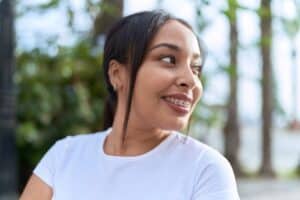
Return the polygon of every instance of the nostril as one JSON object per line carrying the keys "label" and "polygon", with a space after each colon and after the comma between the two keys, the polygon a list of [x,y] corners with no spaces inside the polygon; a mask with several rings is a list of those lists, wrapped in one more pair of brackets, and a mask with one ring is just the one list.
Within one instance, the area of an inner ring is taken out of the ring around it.
{"label": "nostril", "polygon": [[180,86],[184,87],[188,87],[188,84],[184,83],[180,83]]}

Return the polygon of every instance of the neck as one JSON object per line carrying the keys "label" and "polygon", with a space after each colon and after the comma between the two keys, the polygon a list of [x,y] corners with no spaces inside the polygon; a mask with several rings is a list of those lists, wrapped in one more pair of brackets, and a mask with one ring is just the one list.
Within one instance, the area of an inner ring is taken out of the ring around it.
{"label": "neck", "polygon": [[112,155],[131,156],[139,155],[145,153],[149,151],[161,143],[165,139],[170,135],[170,131],[154,129],[149,129],[134,127],[131,125],[128,126],[124,140],[122,140],[123,134],[123,123],[119,123],[116,120],[113,125],[112,129],[106,140],[104,144],[104,151],[108,154]]}
{"label": "neck", "polygon": [[107,154],[116,155],[137,155],[142,154],[149,151],[163,141],[170,133],[170,131],[157,128],[150,127],[145,124],[138,119],[132,119],[132,115],[128,123],[127,129],[125,135],[123,142],[123,135],[124,113],[126,112],[125,108],[125,104],[119,102],[126,102],[120,100],[118,103],[111,132],[106,139],[104,146],[104,150]]}

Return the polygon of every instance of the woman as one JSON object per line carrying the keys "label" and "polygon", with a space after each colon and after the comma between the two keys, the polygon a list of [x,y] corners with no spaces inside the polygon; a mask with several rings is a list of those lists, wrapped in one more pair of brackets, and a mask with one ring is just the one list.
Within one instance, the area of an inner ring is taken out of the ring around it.
{"label": "woman", "polygon": [[217,151],[193,139],[178,132],[188,125],[191,114],[202,94],[202,87],[200,78],[204,57],[197,38],[189,25],[182,20],[174,17],[163,11],[137,13],[123,18],[113,26],[107,36],[104,51],[104,74],[109,93],[109,100],[108,107],[111,112],[106,112],[105,131],[98,133],[65,138],[57,142],[46,154],[35,169],[22,195],[20,200],[75,200],[79,199],[96,200],[196,200],[239,200],[231,165]]}

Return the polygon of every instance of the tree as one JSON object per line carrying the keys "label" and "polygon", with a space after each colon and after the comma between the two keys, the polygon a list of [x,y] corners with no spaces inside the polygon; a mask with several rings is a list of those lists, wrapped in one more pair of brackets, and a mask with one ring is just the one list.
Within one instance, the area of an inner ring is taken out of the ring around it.
{"label": "tree", "polygon": [[297,44],[296,39],[298,34],[300,30],[300,13],[299,15],[300,7],[295,0],[294,2],[294,6],[298,9],[296,9],[297,14],[295,17],[291,18],[282,18],[282,20],[281,20],[284,30],[290,41],[291,48],[292,72],[292,80],[291,78],[292,84],[292,96],[293,94],[292,103],[292,111],[293,109],[292,117],[292,121],[289,127],[293,130],[300,129],[300,123],[297,118],[298,106],[298,76],[297,55]]}
{"label": "tree", "polygon": [[[105,84],[103,84],[102,67],[102,49],[95,45],[94,41],[98,36],[95,26],[99,27],[100,25],[96,23],[84,32],[76,30],[74,23],[74,12],[70,2],[62,0],[52,0],[44,3],[21,8],[23,15],[33,12],[45,12],[51,9],[55,9],[62,5],[65,6],[65,13],[68,20],[68,27],[72,32],[72,36],[76,36],[76,41],[71,45],[62,46],[58,44],[57,39],[51,39],[40,42],[44,44],[31,49],[19,49],[17,56],[17,63],[15,79],[18,91],[17,96],[18,100],[17,115],[18,122],[17,137],[17,142],[20,167],[19,171],[20,177],[19,188],[22,189],[27,181],[34,167],[50,146],[57,140],[67,135],[95,132],[102,129],[103,105],[106,94]],[[104,6],[108,1],[102,1],[86,0],[84,12],[93,20],[100,19],[96,16],[102,15],[109,10],[113,10],[114,5]],[[108,24],[106,28],[110,27],[108,22],[103,23]],[[111,20],[106,18],[104,20]]]}
{"label": "tree", "polygon": [[0,167],[0,199],[13,199],[17,192],[17,173],[16,156],[15,133],[15,102],[13,78],[14,67],[15,63],[14,56],[14,15],[13,11],[14,1],[10,0],[2,0],[0,3],[0,73],[0,142],[0,158],[1,162]]}
{"label": "tree", "polygon": [[101,34],[105,34],[112,24],[122,17],[123,9],[123,4],[124,4],[123,0],[102,0],[101,3],[101,8],[102,6],[101,13],[100,11],[94,21],[93,33],[93,37],[94,43]]}
{"label": "tree", "polygon": [[262,59],[262,120],[262,165],[260,170],[260,174],[264,176],[273,176],[274,174],[272,167],[271,160],[272,128],[272,113],[274,105],[273,104],[273,99],[274,92],[273,94],[272,80],[273,76],[272,67],[271,57],[272,35],[272,19],[271,0],[261,0],[261,3],[259,11],[260,20],[261,38],[260,47]]}
{"label": "tree", "polygon": [[236,14],[238,6],[239,6],[237,0],[228,0],[228,9],[224,12],[229,22],[230,26],[230,63],[227,71],[229,76],[229,84],[230,92],[227,105],[226,107],[227,117],[223,130],[224,132],[224,150],[225,156],[230,162],[236,175],[241,175],[241,171],[240,169],[238,155],[240,143],[240,129],[238,109],[238,97],[237,99],[238,93],[238,41],[237,18],[237,14]]}

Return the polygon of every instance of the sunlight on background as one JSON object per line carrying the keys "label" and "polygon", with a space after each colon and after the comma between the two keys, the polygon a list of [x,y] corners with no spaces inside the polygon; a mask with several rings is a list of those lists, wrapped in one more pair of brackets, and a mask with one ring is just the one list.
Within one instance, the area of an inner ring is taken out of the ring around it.
{"label": "sunlight on background", "polygon": [[[260,5],[260,0],[239,0],[240,4],[249,9],[237,12],[240,49],[238,54],[239,76],[239,87],[238,96],[241,121],[241,148],[239,154],[243,168],[250,173],[259,169],[261,162],[261,146],[262,140],[261,127],[262,121],[261,114],[262,98],[260,81],[261,77],[261,54],[257,44],[260,38],[259,16],[253,10],[258,9]],[[282,25],[278,19],[273,21],[273,39],[272,58],[275,87],[279,98],[279,102],[285,114],[275,113],[273,133],[272,154],[274,170],[279,173],[280,177],[287,178],[300,164],[300,134],[287,129],[294,109],[292,105],[292,99],[294,92],[292,86],[292,72],[293,64],[291,60],[291,50],[292,44],[283,29]],[[44,12],[36,12],[28,13],[16,21],[17,37],[17,49],[32,49],[38,47],[44,47],[48,45],[47,40],[51,40],[62,46],[70,46],[76,42],[81,33],[90,31],[94,21],[84,11],[84,0],[74,0],[60,5],[58,9],[51,9]],[[213,105],[220,106],[226,103],[229,89],[228,82],[228,76],[220,71],[220,65],[229,62],[228,49],[230,44],[229,37],[229,28],[227,19],[220,11],[227,6],[225,0],[212,1],[212,5],[205,7],[202,11],[206,19],[210,22],[200,36],[204,42],[208,52],[208,58],[203,72],[209,77],[209,81],[205,88],[203,99]],[[124,6],[124,16],[135,12],[159,8],[163,8],[175,15],[188,21],[197,29],[197,17],[195,11],[196,1],[190,0],[177,0],[175,4],[173,0],[148,0],[144,1],[136,0],[126,0]],[[222,123],[215,127],[208,129],[195,125],[195,132],[193,136],[206,142],[221,152],[224,151]],[[258,190],[262,192],[272,190],[272,186],[283,188],[272,184],[277,181],[265,182],[264,178],[261,183],[257,181],[253,184],[242,179],[239,182],[246,200],[263,200],[274,199],[269,196],[260,199],[253,197]],[[298,14],[292,0],[273,0],[272,8],[276,17],[293,18]],[[66,16],[66,6],[71,6],[75,13],[75,27],[77,35],[70,30]],[[19,3],[17,10],[32,5],[48,2],[48,0],[26,0]],[[300,38],[299,33],[295,39],[298,55],[296,63],[300,67]],[[289,182],[287,188],[293,188],[300,183]],[[56,48],[49,49],[50,54],[58,53]],[[298,84],[298,99],[300,99],[300,82]],[[298,106],[296,113],[300,120],[300,111]],[[297,76],[300,77],[300,69]]]}
{"label": "sunlight on background", "polygon": [[[239,100],[240,98],[241,116],[244,122],[260,122],[260,109],[261,105],[260,92],[260,88],[256,80],[260,79],[260,70],[259,51],[252,45],[259,38],[259,22],[255,13],[245,11],[238,13],[239,21],[238,23],[239,27],[240,41],[242,48],[239,57],[241,81]],[[72,44],[76,39],[71,33],[67,26],[67,18],[66,20],[63,5],[58,9],[41,13],[28,14],[17,21],[17,35],[19,39],[19,46],[30,48],[41,45],[41,41],[50,36],[59,38],[57,42],[61,45]],[[213,74],[216,70],[217,65],[216,61],[220,63],[228,62],[227,50],[228,46],[228,29],[226,20],[215,8],[221,8],[226,5],[224,1],[217,1],[212,8],[203,11],[209,19],[213,19],[211,23],[201,36],[208,49],[210,55],[206,65],[205,71]],[[273,56],[275,75],[278,83],[280,100],[285,111],[289,114],[292,112],[291,101],[292,92],[291,87],[291,65],[289,57],[290,46],[283,32],[275,32]],[[204,98],[216,104],[223,103],[226,99],[228,90],[226,77],[221,74],[216,74],[210,82],[206,89]],[[177,16],[183,18],[193,24],[195,24],[195,18],[194,5],[193,1],[187,1],[181,0],[172,5],[172,1],[166,0],[161,3],[161,8],[168,10]],[[81,0],[72,1],[73,8],[75,8],[76,18],[75,22],[78,30],[83,32],[89,30],[92,24],[92,19],[89,19],[83,12],[83,4]],[[124,6],[124,15],[143,10],[149,10],[157,8],[157,1],[153,0],[144,1],[128,0]],[[285,3],[278,0],[274,2],[274,8],[275,12],[285,16],[293,16],[295,11],[291,0],[284,1]],[[248,1],[244,0],[240,3],[251,8],[257,8],[259,4],[259,0],[254,0]],[[24,6],[38,3],[47,2],[46,0],[33,0],[21,2]],[[274,29],[280,29],[279,24],[274,24]],[[300,51],[300,41],[298,36],[297,43]],[[286,121],[281,120],[281,127]],[[300,86],[298,93],[300,100]],[[249,101],[249,96],[251,96],[251,101]]]}

